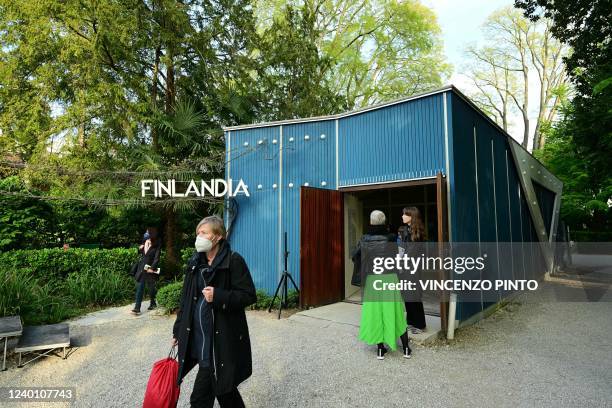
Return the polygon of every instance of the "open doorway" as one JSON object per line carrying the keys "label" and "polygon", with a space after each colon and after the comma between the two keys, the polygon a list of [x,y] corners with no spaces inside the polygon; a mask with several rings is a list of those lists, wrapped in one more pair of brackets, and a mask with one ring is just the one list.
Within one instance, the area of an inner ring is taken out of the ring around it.
{"label": "open doorway", "polygon": [[[360,239],[367,229],[369,222],[369,213],[374,210],[379,210],[385,213],[390,232],[396,234],[402,223],[401,217],[403,208],[413,206],[418,208],[422,214],[427,234],[426,241],[439,242],[440,222],[440,211],[438,211],[438,187],[436,178],[398,183],[361,186],[343,190],[344,208],[344,242],[345,256],[344,263],[345,267],[344,276],[344,300],[353,303],[361,303],[361,288],[351,285],[351,279],[353,271],[353,263],[351,259],[351,254]],[[440,297],[433,293],[423,294],[423,303],[426,315],[439,316],[441,311]]]}

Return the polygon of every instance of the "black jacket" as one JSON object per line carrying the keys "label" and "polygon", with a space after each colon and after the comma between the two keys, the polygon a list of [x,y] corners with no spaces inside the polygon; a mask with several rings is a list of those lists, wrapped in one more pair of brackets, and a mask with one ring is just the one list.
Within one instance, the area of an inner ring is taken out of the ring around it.
{"label": "black jacket", "polygon": [[[244,308],[256,302],[256,291],[248,268],[243,258],[238,253],[230,251],[229,244],[224,239],[220,245],[227,246],[227,254],[220,262],[215,271],[214,276],[208,284],[214,287],[213,298],[213,365],[216,395],[225,394],[250,376],[252,371],[251,345]],[[186,374],[197,364],[197,360],[189,356],[191,332],[199,328],[192,327],[193,303],[198,300],[196,268],[198,263],[199,254],[195,251],[186,268],[180,304],[173,330],[173,335],[178,341],[178,352],[179,368],[177,382],[179,386]]]}
{"label": "black jacket", "polygon": [[[411,257],[419,257],[427,254],[427,247],[423,240],[415,241],[412,240],[411,229],[411,225],[403,225],[399,227],[398,232],[402,242],[401,245],[407,255]],[[398,274],[399,279],[411,281],[415,283],[415,290],[411,291],[402,291],[402,295],[405,302],[417,302],[421,301],[422,295],[422,289],[420,281],[427,277],[420,268],[412,274],[407,271],[401,271]]]}
{"label": "black jacket", "polygon": [[159,274],[148,273],[144,271],[144,266],[148,264],[153,269],[157,269],[159,265],[160,256],[161,248],[161,242],[158,240],[156,244],[150,247],[146,254],[144,252],[144,248],[138,250],[142,255],[137,269],[134,278],[138,283],[143,279],[157,280]]}
{"label": "black jacket", "polygon": [[354,264],[353,275],[351,282],[354,286],[359,286],[364,284],[366,280],[367,271],[361,266],[365,266],[369,269],[372,264],[372,258],[376,256],[387,256],[394,255],[389,252],[393,248],[388,244],[396,241],[395,235],[389,233],[385,226],[369,226],[366,234],[364,234],[351,254],[351,258]]}

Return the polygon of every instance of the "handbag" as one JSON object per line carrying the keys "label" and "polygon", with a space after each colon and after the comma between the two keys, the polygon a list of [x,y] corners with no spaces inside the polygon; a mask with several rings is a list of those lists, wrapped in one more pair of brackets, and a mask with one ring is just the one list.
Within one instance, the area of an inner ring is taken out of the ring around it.
{"label": "handbag", "polygon": [[135,261],[130,268],[129,274],[133,277],[135,276],[138,269],[139,261]]}
{"label": "handbag", "polygon": [[168,357],[154,363],[151,374],[148,381],[144,397],[143,408],[175,408],[178,402],[180,393],[180,388],[177,383],[179,365],[177,359],[177,352],[174,345],[170,351]]}

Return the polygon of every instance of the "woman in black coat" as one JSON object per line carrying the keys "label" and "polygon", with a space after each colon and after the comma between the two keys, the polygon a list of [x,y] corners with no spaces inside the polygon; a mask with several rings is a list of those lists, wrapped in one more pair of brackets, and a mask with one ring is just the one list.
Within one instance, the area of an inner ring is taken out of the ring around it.
{"label": "woman in black coat", "polygon": [[140,314],[141,303],[144,295],[145,285],[149,289],[150,303],[148,310],[156,309],[156,283],[159,276],[156,272],[159,264],[161,249],[161,242],[156,227],[148,227],[148,236],[144,243],[140,245],[139,250],[141,257],[134,276],[136,283],[136,294],[135,305],[131,312],[136,315]]}
{"label": "woman in black coat", "polygon": [[[417,207],[405,207],[402,211],[402,217],[403,225],[399,228],[398,233],[402,243],[413,243],[407,246],[407,251],[409,256],[418,256],[419,248],[415,243],[425,241],[425,231],[420,212]],[[422,294],[419,289],[415,294],[414,299],[409,299],[405,302],[406,314],[406,318],[409,328],[413,334],[418,334],[426,329],[426,322],[423,304],[421,298]],[[418,271],[416,278],[420,278],[420,274]],[[421,286],[417,284],[417,289]]]}
{"label": "woman in black coat", "polygon": [[222,218],[212,216],[201,220],[196,229],[196,251],[189,261],[185,274],[179,309],[173,329],[172,345],[178,344],[179,368],[177,382],[179,386],[186,374],[195,366],[199,366],[190,400],[191,407],[213,407],[215,396],[221,407],[244,407],[243,401],[236,387],[252,374],[252,365],[250,339],[245,312],[246,307],[256,302],[256,291],[248,268],[243,258],[237,253],[232,251],[228,242],[224,239],[225,233]]}

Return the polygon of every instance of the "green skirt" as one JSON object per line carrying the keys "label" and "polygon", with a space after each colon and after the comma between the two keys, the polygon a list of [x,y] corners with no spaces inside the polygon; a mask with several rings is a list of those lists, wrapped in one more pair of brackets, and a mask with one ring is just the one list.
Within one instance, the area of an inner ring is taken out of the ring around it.
{"label": "green skirt", "polygon": [[[362,309],[359,334],[359,339],[370,345],[381,343],[387,343],[393,351],[397,349],[397,340],[402,334],[406,332],[407,325],[405,315],[405,309],[403,299],[399,291],[377,291],[373,289],[372,285],[374,281],[379,279],[388,283],[398,283],[397,275],[393,274],[386,274],[382,275],[368,275],[366,279],[366,283],[364,287],[364,301],[362,305]],[[385,299],[379,301],[372,299]]]}

